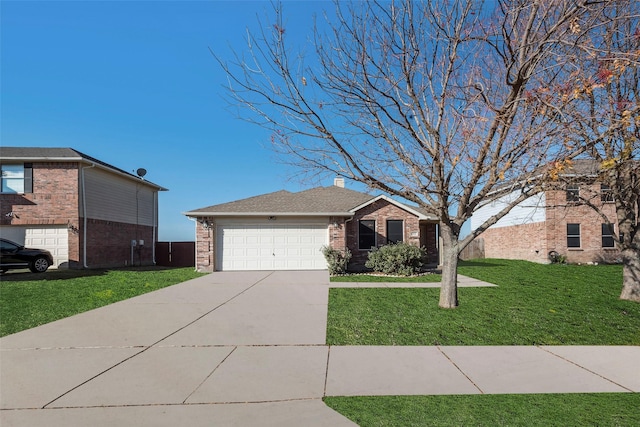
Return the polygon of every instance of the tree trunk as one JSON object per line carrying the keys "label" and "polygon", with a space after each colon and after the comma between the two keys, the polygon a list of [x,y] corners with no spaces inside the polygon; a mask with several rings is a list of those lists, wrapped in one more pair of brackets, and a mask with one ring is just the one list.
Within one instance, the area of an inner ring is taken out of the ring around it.
{"label": "tree trunk", "polygon": [[441,227],[441,236],[443,240],[442,249],[442,261],[443,259],[441,285],[440,292],[439,307],[444,308],[455,308],[458,306],[457,275],[458,256],[459,254],[457,236],[449,229],[445,227]]}
{"label": "tree trunk", "polygon": [[640,252],[637,251],[630,248],[622,250],[623,264],[623,287],[620,299],[638,302],[640,302]]}

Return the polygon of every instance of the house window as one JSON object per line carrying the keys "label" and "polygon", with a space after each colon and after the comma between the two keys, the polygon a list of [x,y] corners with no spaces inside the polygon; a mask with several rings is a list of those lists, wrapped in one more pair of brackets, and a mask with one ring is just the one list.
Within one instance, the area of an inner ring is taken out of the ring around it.
{"label": "house window", "polygon": [[14,194],[21,193],[33,193],[32,184],[32,164],[1,164],[1,193],[10,193]]}
{"label": "house window", "polygon": [[403,242],[403,220],[387,220],[387,243],[391,244],[394,243]]}
{"label": "house window", "polygon": [[602,232],[602,247],[605,248],[611,248],[615,247],[615,244],[613,236],[613,227],[606,223],[601,224]]}
{"label": "house window", "polygon": [[580,200],[579,195],[579,187],[576,185],[571,184],[567,186],[566,191],[566,201],[569,202],[577,202]]}
{"label": "house window", "polygon": [[581,248],[580,235],[580,224],[567,224],[567,248]]}
{"label": "house window", "polygon": [[601,191],[600,195],[601,199],[601,202],[606,203],[614,202],[612,188],[605,184],[601,184]]}
{"label": "house window", "polygon": [[375,220],[359,220],[359,249],[368,250],[376,246]]}

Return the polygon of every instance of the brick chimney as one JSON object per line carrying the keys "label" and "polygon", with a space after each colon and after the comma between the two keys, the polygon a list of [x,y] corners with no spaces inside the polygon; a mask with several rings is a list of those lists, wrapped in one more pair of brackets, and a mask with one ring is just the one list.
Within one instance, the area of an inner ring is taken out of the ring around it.
{"label": "brick chimney", "polygon": [[336,177],[335,179],[334,177],[334,186],[335,186],[339,187],[344,188],[345,186],[344,178],[340,177]]}

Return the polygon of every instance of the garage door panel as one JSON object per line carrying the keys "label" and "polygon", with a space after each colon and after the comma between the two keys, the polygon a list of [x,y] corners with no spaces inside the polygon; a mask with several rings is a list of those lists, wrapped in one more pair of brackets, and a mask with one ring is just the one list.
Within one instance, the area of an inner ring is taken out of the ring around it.
{"label": "garage door panel", "polygon": [[50,226],[52,227],[32,228],[26,228],[25,233],[25,246],[49,250],[53,257],[53,268],[68,262],[68,230],[66,226]]}
{"label": "garage door panel", "polygon": [[322,246],[326,244],[328,238],[327,225],[323,224],[304,225],[296,224],[289,224],[267,225],[263,224],[245,225],[234,224],[232,225],[220,225],[217,229],[216,260],[218,269],[227,270],[271,270],[326,269],[326,262],[320,250]]}

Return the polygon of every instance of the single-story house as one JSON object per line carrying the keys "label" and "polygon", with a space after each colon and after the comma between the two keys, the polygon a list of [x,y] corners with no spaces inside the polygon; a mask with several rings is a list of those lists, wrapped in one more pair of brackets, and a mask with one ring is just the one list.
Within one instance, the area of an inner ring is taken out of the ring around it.
{"label": "single-story house", "polygon": [[438,264],[438,219],[416,207],[405,204],[383,195],[375,196],[345,188],[343,178],[336,178],[333,186],[314,188],[294,193],[284,190],[194,210],[184,213],[196,221],[196,267],[199,271],[254,270],[292,270],[325,269],[327,265],[321,250],[324,245],[340,250],[349,249],[352,254],[350,269],[354,270],[363,269],[370,249],[390,243],[406,242],[426,248],[430,263]]}

